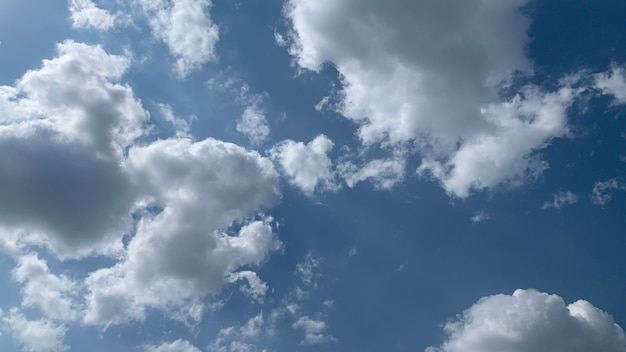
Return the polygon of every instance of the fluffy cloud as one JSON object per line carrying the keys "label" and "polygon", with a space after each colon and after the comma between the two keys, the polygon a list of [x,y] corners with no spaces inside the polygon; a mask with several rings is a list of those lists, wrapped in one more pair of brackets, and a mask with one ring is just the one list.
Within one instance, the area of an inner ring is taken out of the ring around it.
{"label": "fluffy cloud", "polygon": [[[85,323],[106,326],[134,319],[141,320],[147,308],[159,309],[180,320],[199,321],[203,311],[202,298],[218,292],[235,278],[247,279],[249,286],[245,291],[259,301],[268,288],[251,270],[264,263],[270,254],[282,247],[274,230],[272,218],[261,213],[280,202],[278,175],[269,159],[233,144],[210,139],[195,141],[188,137],[188,127],[165,105],[159,106],[177,128],[176,138],[140,143],[136,141],[150,129],[148,115],[129,87],[118,83],[128,66],[128,58],[108,54],[98,47],[68,41],[58,45],[59,57],[45,61],[40,69],[27,72],[14,86],[0,86],[0,146],[5,151],[0,157],[0,245],[18,261],[13,277],[23,285],[23,307],[37,307],[47,317],[64,321],[78,318],[71,293],[85,287],[88,293],[82,318]],[[81,258],[94,253],[106,254],[119,261],[114,265],[91,272],[80,285],[61,275],[54,275],[36,254],[24,254],[38,246],[47,246],[59,259]]]}
{"label": "fluffy cloud", "polygon": [[355,187],[357,183],[369,180],[373,183],[376,188],[383,189],[390,189],[404,180],[405,170],[405,156],[399,155],[395,157],[384,159],[378,159],[367,162],[364,166],[360,167],[351,161],[347,161],[340,163],[337,167],[337,172],[340,177],[343,178],[347,185],[351,188]]}
{"label": "fluffy cloud", "polygon": [[114,27],[118,21],[117,15],[114,15],[103,9],[99,8],[90,0],[70,0],[69,7],[74,28],[93,28],[102,31],[108,30]]}
{"label": "fluffy cloud", "polygon": [[613,96],[615,104],[626,104],[626,74],[624,71],[624,67],[613,65],[610,72],[600,73],[595,75],[595,86],[604,94]]}
{"label": "fluffy cloud", "polygon": [[273,147],[268,151],[271,158],[278,163],[291,184],[300,188],[307,195],[311,196],[318,186],[329,188],[334,188],[333,178],[332,163],[327,154],[332,150],[334,144],[329,138],[324,135],[319,135],[310,142],[306,144],[289,140],[283,141]]}
{"label": "fluffy cloud", "polygon": [[592,202],[595,206],[599,206],[601,207],[606,206],[612,199],[612,195],[608,192],[619,190],[625,190],[626,186],[618,182],[617,179],[612,179],[605,181],[601,182],[597,182],[593,185],[591,197]]}
{"label": "fluffy cloud", "polygon": [[251,318],[244,324],[240,326],[233,326],[222,329],[218,332],[216,339],[209,345],[208,350],[211,352],[251,352],[258,351],[257,344],[265,323],[264,318],[262,313],[259,314]]}
{"label": "fluffy cloud", "polygon": [[270,130],[267,124],[267,121],[263,112],[258,106],[253,105],[246,107],[240,119],[237,121],[236,130],[247,136],[251,143],[256,145],[261,143],[266,140],[269,135]]}
{"label": "fluffy cloud", "polygon": [[69,347],[64,344],[63,341],[67,328],[62,324],[56,324],[51,321],[46,319],[34,320],[29,320],[17,309],[14,308],[10,310],[9,315],[2,318],[3,328],[10,332],[14,339],[23,347],[21,351],[28,352],[57,352],[68,351]]}
{"label": "fluffy cloud", "polygon": [[198,69],[204,64],[216,58],[215,46],[219,38],[219,28],[212,21],[209,14],[209,10],[212,5],[211,0],[137,0],[142,7],[150,23],[154,36],[165,43],[176,60],[174,70],[181,77],[185,77],[191,72]]}
{"label": "fluffy cloud", "polygon": [[474,224],[482,223],[491,219],[491,215],[483,211],[477,211],[470,219],[470,221]]}
{"label": "fluffy cloud", "polygon": [[77,314],[77,308],[74,302],[74,296],[79,288],[75,282],[63,275],[59,276],[51,273],[46,262],[38,257],[36,253],[30,253],[19,258],[18,263],[13,272],[13,278],[18,282],[23,284],[22,292],[23,296],[22,307],[37,307],[47,318],[64,321],[70,321],[76,318]]}
{"label": "fluffy cloud", "polygon": [[520,73],[531,74],[533,66],[526,56],[527,32],[531,21],[520,10],[529,0],[505,1],[431,1],[382,3],[375,1],[339,0],[291,0],[285,7],[285,13],[292,25],[290,51],[301,69],[320,71],[325,62],[330,62],[339,72],[343,81],[338,110],[347,118],[359,124],[358,135],[365,146],[376,144],[393,149],[415,144],[423,162],[419,171],[434,176],[450,194],[464,198],[474,190],[491,188],[501,184],[521,184],[525,179],[541,172],[545,167],[537,152],[554,138],[563,136],[567,131],[565,112],[579,92],[564,82],[556,92],[546,92],[532,85],[524,87],[514,98],[502,101],[503,93]]}
{"label": "fluffy cloud", "polygon": [[517,290],[511,295],[500,294],[483,298],[466,311],[455,321],[446,324],[444,328],[448,338],[440,347],[429,347],[426,352],[457,352],[465,351],[500,352],[504,351],[513,352],[533,351],[542,352],[581,352],[592,351],[621,352],[626,351],[626,343],[623,330],[614,322],[612,317],[582,299],[566,306],[561,297],[531,290]]}
{"label": "fluffy cloud", "polygon": [[563,136],[567,133],[567,109],[579,91],[570,87],[563,87],[556,92],[546,94],[530,88],[522,95],[518,95],[508,102],[489,105],[481,110],[486,122],[490,122],[491,126],[488,130],[468,139],[443,163],[427,157],[418,170],[419,173],[429,172],[440,181],[445,190],[456,196],[467,197],[473,189],[477,190],[494,187],[504,182],[514,185],[521,184],[528,177],[536,177],[548,166],[534,154],[549,143],[551,139]]}
{"label": "fluffy cloud", "polygon": [[99,47],[67,41],[58,45],[58,57],[44,61],[40,69],[27,72],[15,85],[0,87],[0,146],[4,151],[0,157],[0,212],[4,215],[0,224],[2,234],[21,234],[14,243],[27,241],[32,244],[44,244],[61,257],[80,257],[95,251],[102,252],[120,251],[121,247],[121,235],[130,228],[129,211],[134,200],[130,182],[118,164],[126,149],[139,137],[146,133],[145,124],[149,117],[128,86],[117,83],[128,67],[128,58],[108,54]]}
{"label": "fluffy cloud", "polygon": [[240,290],[254,301],[262,303],[265,296],[268,290],[268,285],[260,279],[256,273],[251,271],[241,271],[236,273],[229,275],[229,282],[235,282],[244,279],[248,282],[248,286],[240,286]]}
{"label": "fluffy cloud", "polygon": [[337,340],[332,336],[325,333],[328,328],[327,324],[324,321],[312,319],[307,316],[302,316],[295,323],[291,324],[294,329],[300,329],[304,331],[305,336],[301,343],[309,345],[314,344],[318,344]]}
{"label": "fluffy cloud", "polygon": [[170,343],[164,343],[157,346],[153,345],[149,345],[145,346],[144,351],[147,352],[200,352],[202,351],[191,344],[191,343],[185,340],[179,339],[175,341]]}
{"label": "fluffy cloud", "polygon": [[[158,141],[146,146],[131,148],[125,166],[134,176],[137,187],[142,187],[146,195],[145,209],[134,236],[128,245],[123,261],[112,267],[91,273],[86,283],[89,289],[87,323],[108,325],[130,319],[143,319],[146,308],[152,307],[171,312],[187,308],[209,293],[217,293],[238,268],[260,266],[270,254],[282,247],[271,227],[272,218],[249,219],[259,211],[275,205],[280,199],[277,176],[270,161],[235,145],[210,139],[198,142],[184,139]],[[229,233],[222,231],[234,225],[235,229]]]}
{"label": "fluffy cloud", "polygon": [[558,191],[553,194],[553,200],[545,202],[542,206],[542,209],[547,209],[552,208],[559,209],[564,206],[569,205],[576,204],[578,201],[578,196],[570,191]]}

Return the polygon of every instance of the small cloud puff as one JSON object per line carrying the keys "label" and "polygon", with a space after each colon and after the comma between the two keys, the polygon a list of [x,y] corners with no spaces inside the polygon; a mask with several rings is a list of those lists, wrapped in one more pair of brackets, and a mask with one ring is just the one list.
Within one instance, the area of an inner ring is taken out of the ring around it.
{"label": "small cloud puff", "polygon": [[570,191],[558,191],[553,194],[553,197],[551,201],[547,201],[542,205],[542,209],[547,209],[552,208],[559,209],[563,207],[563,206],[576,204],[578,201],[578,196]]}

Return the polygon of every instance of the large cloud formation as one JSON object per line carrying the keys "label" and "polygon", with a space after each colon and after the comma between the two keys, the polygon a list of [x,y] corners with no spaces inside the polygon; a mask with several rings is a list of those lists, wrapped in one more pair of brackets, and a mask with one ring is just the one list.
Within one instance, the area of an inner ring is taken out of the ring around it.
{"label": "large cloud formation", "polygon": [[489,188],[505,183],[515,184],[541,172],[546,166],[538,157],[536,151],[544,147],[554,138],[567,134],[566,111],[580,91],[571,87],[571,81],[564,80],[555,91],[546,91],[534,85],[526,85],[511,97],[503,97],[504,91],[515,83],[515,76],[532,75],[532,64],[526,55],[530,20],[520,10],[529,0],[499,1],[462,1],[450,0],[381,2],[372,0],[290,0],[283,10],[292,25],[290,51],[300,68],[318,72],[327,61],[337,69],[343,81],[338,112],[359,124],[358,135],[364,146],[379,145],[395,150],[408,145],[416,147],[422,160],[421,174],[434,176],[450,194],[464,198],[474,190]]}
{"label": "large cloud formation", "polygon": [[117,83],[128,67],[128,58],[106,54],[102,48],[68,41],[58,44],[59,56],[51,60],[44,60],[42,68],[27,72],[14,86],[0,86],[0,146],[3,152],[0,158],[0,211],[3,215],[0,227],[13,234],[21,233],[21,241],[30,238],[30,242],[44,244],[61,257],[79,257],[94,252],[120,251],[121,242],[114,240],[130,228],[129,213],[134,201],[130,180],[119,166],[119,161],[128,147],[138,138],[146,133],[145,124],[150,117],[135,97],[130,87]]}
{"label": "large cloud formation", "polygon": [[425,352],[463,352],[470,351],[493,352],[586,352],[590,351],[619,352],[626,352],[626,341],[623,330],[616,324],[611,316],[582,299],[566,306],[561,297],[532,290],[517,290],[511,295],[500,294],[483,298],[466,311],[455,321],[446,324],[444,330],[449,338],[439,347],[429,347]]}
{"label": "large cloud formation", "polygon": [[[275,233],[272,218],[263,214],[280,200],[277,172],[269,159],[233,144],[211,139],[195,141],[182,132],[169,139],[147,141],[150,128],[149,115],[130,87],[119,82],[129,66],[128,58],[107,53],[100,47],[68,41],[58,44],[58,57],[44,61],[42,67],[28,72],[12,86],[0,86],[0,171],[0,247],[19,262],[13,276],[23,287],[23,307],[36,309],[54,322],[78,321],[103,326],[143,318],[146,308],[160,309],[173,319],[199,321],[203,312],[202,300],[206,295],[218,293],[224,284],[246,278],[252,298],[260,301],[267,287],[252,269],[264,263],[270,254],[283,246]],[[60,259],[81,259],[94,254],[104,254],[117,261],[115,265],[90,272],[84,280],[55,275],[35,251],[43,246]],[[19,322],[20,312],[16,310],[12,322]],[[87,292],[83,300],[72,293]]]}

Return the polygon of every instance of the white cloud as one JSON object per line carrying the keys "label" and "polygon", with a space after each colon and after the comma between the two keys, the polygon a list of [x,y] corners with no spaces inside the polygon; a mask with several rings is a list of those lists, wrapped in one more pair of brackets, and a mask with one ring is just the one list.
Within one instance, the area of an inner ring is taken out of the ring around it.
{"label": "white cloud", "polygon": [[260,279],[256,273],[251,271],[241,271],[229,275],[229,281],[234,283],[240,280],[244,279],[248,282],[248,286],[240,286],[241,291],[253,300],[261,304],[268,290],[268,285]]}
{"label": "white cloud", "polygon": [[301,343],[307,345],[318,344],[337,340],[331,335],[325,334],[328,327],[324,321],[312,319],[307,316],[302,316],[295,323],[291,324],[294,329],[300,329],[304,331],[305,336]]}
{"label": "white cloud", "polygon": [[591,198],[593,205],[602,207],[605,206],[612,200],[612,195],[608,192],[619,190],[625,190],[626,186],[618,182],[617,179],[612,179],[602,182],[596,182],[593,186]]}
{"label": "white cloud", "polygon": [[445,190],[458,197],[467,197],[471,191],[494,187],[505,182],[511,185],[521,185],[526,179],[535,177],[543,172],[548,165],[537,156],[537,152],[548,144],[553,138],[565,136],[568,132],[566,111],[579,91],[569,87],[563,87],[554,93],[545,93],[529,87],[522,95],[518,95],[508,102],[489,105],[481,109],[481,113],[491,126],[486,130],[468,139],[442,163],[427,157],[417,171],[421,174],[428,172],[440,181]]}
{"label": "white cloud", "polygon": [[232,99],[236,102],[241,105],[243,109],[242,114],[237,121],[236,130],[246,136],[252,145],[258,145],[264,142],[270,134],[270,129],[267,121],[264,103],[269,96],[267,92],[258,93],[246,82],[234,76],[231,69],[221,72],[217,77],[209,79],[206,83],[209,90],[228,95],[226,99]]}
{"label": "white cloud", "polygon": [[4,151],[0,157],[0,211],[3,215],[0,235],[12,237],[1,242],[13,244],[13,252],[25,243],[46,245],[60,257],[80,257],[95,251],[109,253],[121,250],[121,235],[130,228],[130,211],[133,201],[133,190],[127,176],[118,165],[127,148],[138,138],[146,133],[145,125],[149,116],[128,86],[117,83],[129,66],[128,58],[108,54],[99,47],[67,41],[57,45],[58,57],[44,61],[41,68],[27,72],[14,86],[0,86],[0,148]]}
{"label": "white cloud", "polygon": [[393,158],[370,160],[366,165],[359,167],[351,161],[347,161],[340,163],[337,167],[337,172],[340,177],[344,179],[349,188],[353,188],[360,182],[370,180],[376,188],[383,189],[390,189],[404,180],[406,160],[404,156],[398,156]]}
{"label": "white cloud", "polygon": [[309,251],[304,261],[296,265],[296,273],[300,278],[304,285],[316,287],[317,286],[316,279],[322,274],[316,273],[317,269],[321,265],[322,259],[314,257]]}
{"label": "white cloud", "polygon": [[221,329],[218,333],[215,340],[207,347],[210,352],[253,352],[258,351],[257,347],[259,338],[263,332],[264,320],[263,314],[262,312],[251,318],[244,324],[240,326],[233,326]]}
{"label": "white cloud", "polygon": [[236,130],[247,136],[251,144],[257,145],[266,140],[270,133],[270,130],[267,124],[267,121],[263,112],[259,107],[255,105],[246,107],[240,119],[237,121]]}
{"label": "white cloud", "polygon": [[214,24],[209,14],[209,10],[212,5],[211,0],[137,0],[141,5],[150,23],[154,36],[165,43],[176,60],[174,70],[182,79],[191,72],[199,69],[203,64],[216,59],[215,46],[219,38],[219,31],[218,26]]}
{"label": "white cloud", "polygon": [[13,278],[18,282],[23,284],[22,293],[23,297],[22,304],[23,307],[37,307],[47,318],[64,321],[70,321],[76,319],[78,312],[74,299],[79,287],[75,282],[65,276],[51,273],[46,262],[38,257],[36,253],[30,253],[19,258],[17,266],[13,271]]}
{"label": "white cloud", "polygon": [[327,154],[332,150],[334,144],[329,138],[324,135],[318,135],[312,141],[305,145],[304,143],[291,140],[286,140],[279,143],[273,147],[268,151],[270,157],[278,163],[291,184],[300,188],[307,196],[312,196],[317,187],[334,188],[333,178],[332,163]]}
{"label": "white cloud", "polygon": [[73,25],[76,28],[93,28],[102,31],[106,31],[114,27],[119,20],[117,15],[114,15],[105,10],[98,7],[90,0],[70,0],[69,4],[69,8]]}
{"label": "white cloud", "polygon": [[532,64],[526,55],[530,19],[519,10],[530,0],[499,1],[471,1],[441,0],[384,3],[378,1],[336,0],[289,0],[284,11],[292,26],[289,50],[301,69],[320,71],[325,62],[330,62],[339,72],[344,86],[337,96],[340,101],[338,112],[359,125],[358,135],[365,146],[378,144],[391,150],[414,144],[423,162],[420,172],[430,171],[450,194],[464,198],[474,190],[490,188],[503,184],[521,184],[526,177],[538,174],[546,167],[537,151],[545,147],[554,138],[563,136],[567,131],[565,111],[579,93],[565,84],[555,92],[546,92],[534,86],[526,86],[514,99],[502,101],[503,89],[508,88],[520,72],[527,75],[532,75]]}
{"label": "white cloud", "polygon": [[477,224],[491,219],[491,215],[483,211],[478,211],[480,212],[476,212],[470,219],[471,222],[475,224]]}
{"label": "white cloud", "polygon": [[454,321],[446,324],[444,328],[448,339],[439,347],[429,347],[426,352],[463,352],[467,351],[498,352],[524,352],[529,351],[544,352],[586,352],[590,351],[619,352],[626,352],[624,333],[609,314],[605,313],[582,299],[566,306],[561,297],[538,292],[533,290],[517,290],[511,295],[501,294],[482,298]]}
{"label": "white cloud", "polygon": [[547,209],[552,208],[559,209],[563,207],[563,206],[575,204],[578,202],[578,196],[570,191],[558,191],[553,194],[553,198],[551,201],[547,201],[542,205],[542,209]]}
{"label": "white cloud", "polygon": [[27,352],[57,352],[68,351],[69,347],[65,345],[63,341],[67,328],[62,324],[56,324],[48,319],[28,320],[17,308],[11,308],[9,315],[2,318],[5,329],[10,332],[16,342],[22,346],[22,351]]}
{"label": "white cloud", "polygon": [[201,350],[194,346],[186,340],[179,339],[175,341],[170,343],[164,343],[158,346],[154,345],[150,345],[144,346],[144,351],[147,352],[201,352]]}
{"label": "white cloud", "polygon": [[[273,230],[271,217],[262,217],[258,220],[251,219],[257,212],[268,209],[279,201],[278,178],[271,162],[258,154],[232,144],[209,139],[197,143],[187,139],[169,139],[131,148],[124,167],[134,176],[137,186],[145,193],[147,206],[162,209],[157,213],[146,211],[137,225],[136,233],[128,245],[123,261],[112,267],[92,272],[86,282],[90,291],[85,323],[106,325],[131,319],[142,320],[146,309],[150,307],[173,313],[182,310],[187,311],[186,307],[209,294],[218,293],[229,277],[242,266],[253,267],[261,265],[271,253],[281,248],[281,244]],[[234,225],[233,234],[222,231]]]}
{"label": "white cloud", "polygon": [[[177,137],[139,144],[135,141],[147,133],[149,116],[128,86],[117,83],[128,67],[128,58],[107,54],[99,47],[67,41],[58,45],[59,57],[44,61],[42,68],[28,72],[13,86],[0,86],[0,176],[0,246],[20,262],[13,276],[23,285],[24,307],[38,307],[48,317],[63,320],[73,320],[75,311],[69,292],[80,287],[88,290],[83,322],[105,326],[134,319],[141,320],[147,308],[159,309],[172,318],[191,323],[201,320],[206,295],[218,293],[243,266],[252,297],[260,300],[266,286],[251,272],[282,246],[273,228],[273,218],[262,214],[280,201],[278,175],[271,160],[236,145],[211,139],[195,141],[187,137],[188,127],[165,105],[160,106],[177,127]],[[104,253],[119,261],[115,265],[91,272],[81,287],[64,276],[51,274],[46,263],[33,254],[26,254],[34,246],[46,246],[60,259],[79,258],[95,253]],[[121,239],[126,235],[129,240],[125,247]]]}
{"label": "white cloud", "polygon": [[195,116],[193,116],[186,120],[175,115],[171,106],[167,104],[157,104],[161,114],[165,119],[167,121],[171,123],[174,128],[175,136],[181,138],[190,138],[191,136],[190,129]]}
{"label": "white cloud", "polygon": [[626,104],[626,74],[624,71],[624,67],[613,65],[610,72],[604,72],[595,75],[595,84],[596,88],[600,89],[603,94],[612,95],[616,104]]}

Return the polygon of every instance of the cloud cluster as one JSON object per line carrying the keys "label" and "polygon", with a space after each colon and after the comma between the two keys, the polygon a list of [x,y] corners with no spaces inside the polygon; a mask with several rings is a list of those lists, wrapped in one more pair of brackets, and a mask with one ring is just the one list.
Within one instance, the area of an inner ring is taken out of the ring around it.
{"label": "cloud cluster", "polygon": [[[343,82],[338,111],[359,125],[358,135],[364,146],[378,145],[398,151],[408,145],[414,146],[422,159],[419,174],[434,176],[451,195],[466,197],[474,190],[492,188],[502,184],[520,184],[527,178],[539,174],[546,166],[537,153],[553,139],[567,134],[566,110],[581,92],[565,80],[555,91],[547,91],[531,84],[524,86],[511,97],[506,97],[505,90],[513,86],[518,75],[532,75],[532,65],[526,54],[530,21],[520,10],[529,0],[500,2],[475,0],[459,2],[454,0],[382,3],[375,1],[335,0],[290,0],[283,10],[292,25],[289,50],[300,68],[318,72],[327,61],[337,69]],[[369,165],[354,181],[385,170]]]}
{"label": "cloud cluster", "polygon": [[[283,246],[274,230],[273,219],[262,213],[279,202],[278,175],[269,159],[233,144],[211,139],[196,141],[187,136],[182,125],[176,137],[152,142],[139,141],[150,132],[149,116],[129,86],[119,83],[130,63],[126,57],[108,54],[100,47],[68,41],[58,44],[58,57],[44,61],[40,69],[29,71],[12,86],[0,86],[0,145],[5,152],[0,156],[0,232],[2,247],[19,262],[12,277],[22,285],[23,307],[39,310],[47,320],[28,321],[17,309],[4,320],[11,326],[39,324],[18,334],[33,334],[46,330],[54,339],[64,334],[63,322],[74,321],[102,326],[143,319],[146,309],[155,307],[174,319],[196,322],[202,318],[202,301],[207,295],[219,293],[223,285],[245,278],[249,287],[244,289],[254,300],[261,300],[268,288],[253,271]],[[45,246],[55,257],[80,259],[95,254],[109,255],[117,264],[90,272],[83,281],[52,273],[44,260],[30,250]],[[86,292],[86,297],[75,297]]]}
{"label": "cloud cluster", "polygon": [[454,352],[471,351],[494,352],[523,352],[527,351],[546,352],[585,352],[590,351],[621,352],[626,351],[626,341],[623,330],[614,322],[612,317],[583,299],[566,306],[561,297],[532,290],[517,290],[511,295],[501,294],[482,298],[454,321],[446,324],[444,330],[448,338],[440,347],[429,347],[425,352]]}

